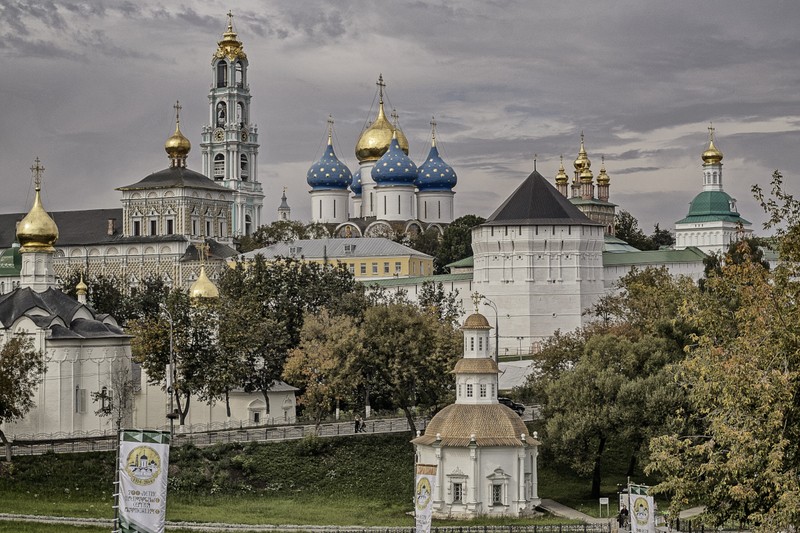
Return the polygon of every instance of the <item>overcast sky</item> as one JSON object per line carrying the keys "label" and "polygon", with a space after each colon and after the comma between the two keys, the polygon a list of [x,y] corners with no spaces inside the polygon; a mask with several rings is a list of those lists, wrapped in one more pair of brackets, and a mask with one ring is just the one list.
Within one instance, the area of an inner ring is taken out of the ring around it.
{"label": "overcast sky", "polygon": [[208,92],[212,79],[210,60],[226,25],[228,8],[234,10],[234,24],[248,56],[252,114],[260,132],[259,176],[265,188],[265,219],[274,220],[284,185],[296,220],[310,218],[306,170],[322,154],[328,113],[335,117],[335,148],[340,158],[355,170],[354,147],[362,127],[374,114],[375,80],[383,73],[390,105],[397,109],[415,161],[422,162],[430,145],[430,116],[436,115],[440,153],[457,171],[456,213],[488,216],[531,171],[535,152],[540,173],[553,178],[562,153],[569,172],[583,131],[595,176],[603,154],[611,181],[611,200],[637,217],[647,233],[655,222],[672,229],[702,185],[701,153],[706,146],[709,121],[717,128],[717,145],[724,154],[723,184],[758,234],[764,217],[749,191],[754,182],[766,185],[774,169],[781,169],[795,193],[800,143],[800,1],[563,1],[422,0],[399,2],[294,0],[214,2],[0,0],[0,176],[3,185],[0,212],[26,211],[31,202],[30,166],[37,155],[45,167],[45,208],[52,210],[120,207],[120,193],[114,190],[169,165],[162,145],[174,128],[174,100],[182,101],[182,129],[194,146],[187,165],[201,172],[200,131],[208,119]]}

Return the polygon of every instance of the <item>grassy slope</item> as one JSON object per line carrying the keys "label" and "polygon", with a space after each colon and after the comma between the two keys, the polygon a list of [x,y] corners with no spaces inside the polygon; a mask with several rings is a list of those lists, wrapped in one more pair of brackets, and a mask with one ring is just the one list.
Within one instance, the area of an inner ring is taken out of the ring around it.
{"label": "grassy slope", "polygon": [[[412,519],[405,513],[411,509],[413,452],[408,435],[366,435],[265,444],[229,444],[200,449],[187,447],[172,450],[170,461],[170,496],[167,518],[173,520],[243,523],[365,525],[412,525]],[[11,466],[0,462],[0,506],[3,512],[33,514],[110,518],[114,457],[113,453],[93,453],[17,457]],[[544,456],[539,467],[540,495],[597,514],[597,502],[588,498],[590,482],[576,477],[567,470],[556,467]],[[616,465],[625,461],[613,460],[610,474],[604,480],[603,492],[612,497],[617,483],[625,481]]]}

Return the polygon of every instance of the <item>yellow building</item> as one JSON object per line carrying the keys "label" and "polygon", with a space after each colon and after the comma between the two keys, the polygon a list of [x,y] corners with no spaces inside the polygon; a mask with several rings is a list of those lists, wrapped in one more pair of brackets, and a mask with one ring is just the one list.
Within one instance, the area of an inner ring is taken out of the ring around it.
{"label": "yellow building", "polygon": [[358,281],[367,282],[371,280],[424,276],[433,274],[433,257],[385,238],[364,238],[354,239],[327,239],[299,240],[289,243],[279,243],[238,256],[244,261],[252,260],[256,255],[261,255],[268,261],[278,257],[291,257],[322,264],[344,264]]}

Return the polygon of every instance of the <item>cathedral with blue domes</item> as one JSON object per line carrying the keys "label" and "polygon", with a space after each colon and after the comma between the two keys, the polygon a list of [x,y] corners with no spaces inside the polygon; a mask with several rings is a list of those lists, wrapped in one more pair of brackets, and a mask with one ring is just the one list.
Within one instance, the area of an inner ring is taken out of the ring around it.
{"label": "cathedral with blue domes", "polygon": [[431,149],[425,161],[418,167],[409,156],[408,140],[398,125],[396,115],[392,124],[386,116],[384,105],[384,83],[381,75],[378,80],[379,98],[377,117],[364,129],[356,144],[355,153],[358,160],[358,169],[353,173],[337,158],[332,145],[332,119],[328,125],[328,143],[321,158],[311,166],[307,174],[307,182],[311,188],[312,222],[328,225],[333,237],[391,237],[407,234],[415,234],[431,230],[440,233],[454,219],[453,190],[457,182],[456,172],[440,156],[436,142],[436,123],[432,120]]}

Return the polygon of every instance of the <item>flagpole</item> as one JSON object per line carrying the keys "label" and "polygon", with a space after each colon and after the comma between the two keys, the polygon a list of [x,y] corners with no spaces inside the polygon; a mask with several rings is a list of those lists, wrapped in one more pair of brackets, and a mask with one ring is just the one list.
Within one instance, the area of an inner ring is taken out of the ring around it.
{"label": "flagpole", "polygon": [[116,434],[116,458],[114,470],[115,474],[114,479],[114,506],[113,504],[114,514],[113,529],[112,533],[119,533],[119,479],[120,445],[122,428],[118,428]]}

